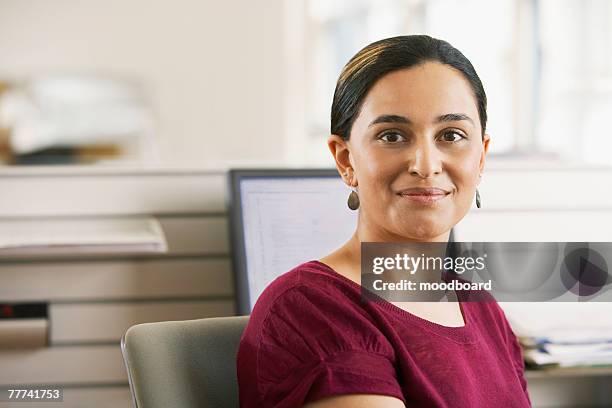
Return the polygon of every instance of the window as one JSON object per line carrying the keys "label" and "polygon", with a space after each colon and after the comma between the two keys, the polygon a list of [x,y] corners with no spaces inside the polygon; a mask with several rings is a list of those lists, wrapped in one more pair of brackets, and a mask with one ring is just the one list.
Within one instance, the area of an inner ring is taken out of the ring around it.
{"label": "window", "polygon": [[329,153],[324,142],[329,133],[330,108],[336,80],[344,64],[361,48],[373,41],[390,36],[422,33],[446,40],[463,52],[473,64],[482,80],[488,97],[488,130],[492,138],[490,153],[496,155],[547,154],[571,161],[611,164],[612,136],[607,134],[604,119],[612,113],[612,3],[607,0],[342,0],[332,2],[325,0],[300,0],[304,2],[303,56],[303,130],[310,159],[329,161]]}
{"label": "window", "polygon": [[539,111],[537,127],[537,140],[541,148],[556,151],[569,160],[608,165],[612,164],[612,129],[609,122],[612,112],[612,3],[608,0],[539,0],[539,35],[541,43],[541,68],[539,84]]}

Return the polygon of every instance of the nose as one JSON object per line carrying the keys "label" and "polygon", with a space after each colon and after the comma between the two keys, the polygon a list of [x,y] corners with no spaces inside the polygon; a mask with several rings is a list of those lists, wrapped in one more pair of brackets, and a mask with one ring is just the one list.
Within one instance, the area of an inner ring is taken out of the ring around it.
{"label": "nose", "polygon": [[441,152],[437,148],[434,141],[429,138],[422,137],[416,143],[410,154],[411,155],[409,167],[410,174],[424,178],[432,177],[433,175],[441,173],[442,169],[442,163]]}

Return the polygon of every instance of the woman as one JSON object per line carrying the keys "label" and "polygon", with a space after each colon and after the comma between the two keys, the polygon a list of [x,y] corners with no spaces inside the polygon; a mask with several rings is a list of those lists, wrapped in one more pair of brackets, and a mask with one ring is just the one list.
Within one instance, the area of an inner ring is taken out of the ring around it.
{"label": "woman", "polygon": [[304,407],[315,408],[360,407],[379,408],[412,407],[530,407],[521,350],[501,308],[494,302],[363,302],[360,296],[360,242],[448,242],[450,231],[468,212],[475,194],[480,208],[479,185],[490,138],[486,133],[486,98],[483,86],[470,62],[449,43],[423,35],[392,37],[366,46],[349,61],[340,75],[334,95],[328,145],[344,182],[353,188],[348,201],[349,208],[359,210],[356,232],[343,246],[327,256],[301,264],[272,282],[258,299],[240,343],[237,362],[241,407]]}

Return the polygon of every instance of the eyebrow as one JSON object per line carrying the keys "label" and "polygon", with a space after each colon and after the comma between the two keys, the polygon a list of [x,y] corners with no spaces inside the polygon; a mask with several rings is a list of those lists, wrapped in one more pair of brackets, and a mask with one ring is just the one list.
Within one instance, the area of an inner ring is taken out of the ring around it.
{"label": "eyebrow", "polygon": [[[389,115],[381,115],[372,121],[368,127],[381,123],[398,123],[411,124],[412,122],[406,117],[398,115]],[[462,113],[449,113],[441,115],[436,118],[436,123],[458,121],[466,120],[472,123],[472,125],[475,125],[473,120],[467,115]]]}

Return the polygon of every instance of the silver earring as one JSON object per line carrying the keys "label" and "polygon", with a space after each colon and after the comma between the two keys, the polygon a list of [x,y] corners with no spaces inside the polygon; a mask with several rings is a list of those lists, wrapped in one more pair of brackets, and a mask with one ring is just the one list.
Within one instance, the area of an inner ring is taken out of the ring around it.
{"label": "silver earring", "polygon": [[352,210],[357,210],[359,207],[360,203],[358,193],[353,189],[349,195],[347,203],[349,208]]}
{"label": "silver earring", "polygon": [[480,194],[478,189],[476,189],[476,204],[477,208],[481,208],[481,199]]}

